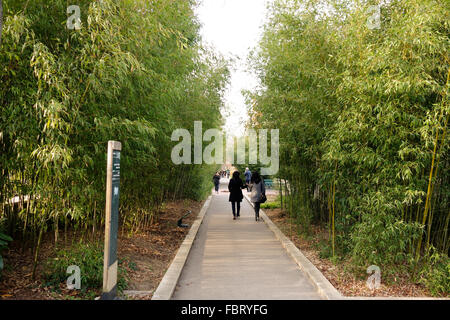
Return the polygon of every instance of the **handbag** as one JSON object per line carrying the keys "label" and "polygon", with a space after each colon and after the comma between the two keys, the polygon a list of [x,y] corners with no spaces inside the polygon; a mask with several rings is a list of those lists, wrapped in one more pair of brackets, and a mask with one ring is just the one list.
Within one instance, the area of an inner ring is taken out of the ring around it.
{"label": "handbag", "polygon": [[267,198],[265,194],[261,194],[261,197],[259,202],[261,203],[265,203],[267,200]]}

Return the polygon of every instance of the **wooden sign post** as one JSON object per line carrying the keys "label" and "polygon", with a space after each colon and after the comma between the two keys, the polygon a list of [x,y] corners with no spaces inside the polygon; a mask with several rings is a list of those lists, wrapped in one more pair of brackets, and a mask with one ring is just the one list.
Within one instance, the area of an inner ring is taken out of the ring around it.
{"label": "wooden sign post", "polygon": [[116,298],[117,294],[117,276],[118,270],[117,247],[118,226],[119,216],[118,218],[119,198],[120,170],[120,165],[121,143],[116,141],[108,141],[107,166],[106,199],[105,235],[104,260],[103,283],[103,292],[101,298],[103,300],[111,300]]}

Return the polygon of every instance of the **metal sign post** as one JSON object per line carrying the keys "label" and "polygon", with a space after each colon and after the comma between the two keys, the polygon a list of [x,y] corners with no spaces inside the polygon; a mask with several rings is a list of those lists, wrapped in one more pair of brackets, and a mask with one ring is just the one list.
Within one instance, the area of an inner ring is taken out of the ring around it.
{"label": "metal sign post", "polygon": [[104,259],[103,284],[103,292],[101,298],[103,300],[111,300],[117,297],[117,274],[118,270],[117,247],[118,225],[119,192],[120,176],[120,163],[121,143],[116,141],[108,141],[107,166],[106,199],[105,236]]}

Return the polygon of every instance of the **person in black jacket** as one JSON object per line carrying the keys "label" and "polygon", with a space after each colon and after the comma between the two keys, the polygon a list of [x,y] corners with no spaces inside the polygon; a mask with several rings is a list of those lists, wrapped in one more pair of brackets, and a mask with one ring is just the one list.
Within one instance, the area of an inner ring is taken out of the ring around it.
{"label": "person in black jacket", "polygon": [[236,217],[240,217],[240,202],[242,201],[243,197],[242,189],[246,188],[246,186],[240,178],[240,174],[238,171],[234,171],[229,183],[228,188],[230,193],[229,200],[232,204],[233,220],[237,219],[236,218]]}

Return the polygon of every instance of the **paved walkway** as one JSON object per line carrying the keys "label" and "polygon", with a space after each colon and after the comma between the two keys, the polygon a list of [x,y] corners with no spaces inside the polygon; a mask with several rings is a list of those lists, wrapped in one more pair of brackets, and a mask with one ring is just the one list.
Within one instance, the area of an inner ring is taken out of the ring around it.
{"label": "paved walkway", "polygon": [[[241,218],[237,220],[232,220],[231,204],[228,200],[229,193],[221,192],[219,195],[214,195],[182,272],[172,299],[184,299],[188,300],[205,299],[272,299],[321,299],[314,286],[303,272],[291,258],[263,221],[255,222],[253,209],[245,198],[241,204]],[[221,179],[221,190],[227,190],[228,179]]]}

